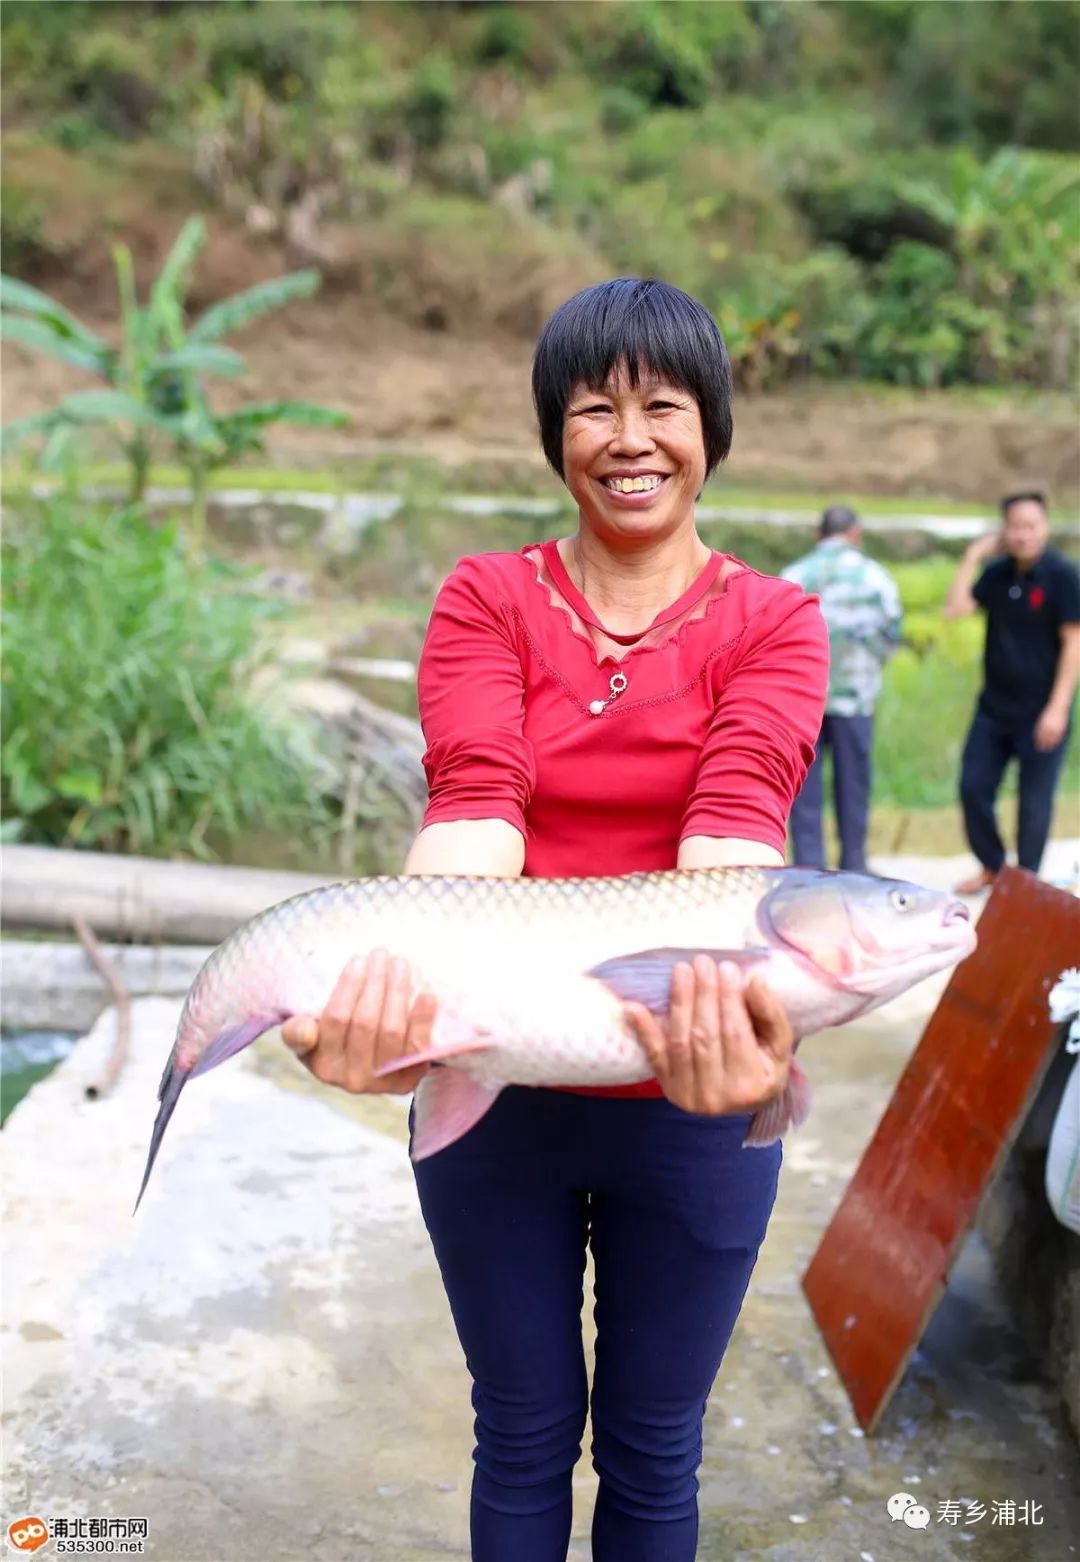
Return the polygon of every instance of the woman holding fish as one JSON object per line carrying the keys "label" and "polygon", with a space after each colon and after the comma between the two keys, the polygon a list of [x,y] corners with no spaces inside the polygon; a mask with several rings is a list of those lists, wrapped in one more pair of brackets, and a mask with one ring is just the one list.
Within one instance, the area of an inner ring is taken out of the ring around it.
{"label": "woman holding fish", "polygon": [[[554,878],[738,865],[782,865],[788,812],[814,754],[827,682],[827,636],[815,599],[706,546],[695,529],[694,500],[732,442],[731,373],[723,341],[705,308],[665,283],[617,280],[582,291],[556,311],[538,342],[532,381],[545,453],[579,507],[577,535],[461,560],[438,593],[421,658],[418,693],[431,798],[406,873]],[[789,1120],[791,1032],[784,1006],[765,983],[724,958],[682,961],[659,949],[606,971],[656,1077],[638,1085],[544,1089],[513,1086],[481,1102],[461,1093],[413,1125],[418,1192],[475,1388],[476,1442],[471,1541],[476,1562],[553,1562],[566,1556],[571,1524],[571,1480],[590,1402],[581,1330],[586,1247],[594,1253],[597,1342],[591,1398],[594,1462],[599,1478],[592,1547],[597,1562],[688,1562],[695,1554],[703,1411],[766,1231],[781,1161],[780,1143],[743,1150],[752,1113],[778,1101],[776,1129]],[[285,1038],[320,1080],[355,1091],[410,1088],[455,1073],[423,1063],[380,1076],[377,1069],[428,1050],[438,1006],[428,993],[414,994],[407,964],[383,952],[349,964],[321,1016],[290,1019]],[[671,992],[665,1025],[645,998],[658,968]]]}

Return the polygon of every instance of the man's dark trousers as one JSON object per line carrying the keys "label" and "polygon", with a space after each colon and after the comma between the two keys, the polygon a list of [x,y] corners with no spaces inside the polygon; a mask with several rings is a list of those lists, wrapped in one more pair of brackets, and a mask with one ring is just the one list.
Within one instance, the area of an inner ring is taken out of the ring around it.
{"label": "man's dark trousers", "polygon": [[995,801],[1007,763],[1014,757],[1019,761],[1019,795],[1017,841],[1019,866],[1038,873],[1050,828],[1055,790],[1068,743],[1068,734],[1054,750],[1040,751],[1034,745],[1034,723],[1021,726],[1003,723],[979,708],[975,715],[962,756],[960,791],[966,832],[971,849],[982,865],[994,873],[1005,863],[1005,849],[996,824]]}
{"label": "man's dark trousers", "polygon": [[790,820],[795,865],[822,868],[826,867],[822,819],[823,797],[823,759],[826,746],[832,751],[835,810],[841,847],[840,869],[855,872],[866,872],[865,847],[869,809],[873,716],[825,715],[813,763],[792,808]]}

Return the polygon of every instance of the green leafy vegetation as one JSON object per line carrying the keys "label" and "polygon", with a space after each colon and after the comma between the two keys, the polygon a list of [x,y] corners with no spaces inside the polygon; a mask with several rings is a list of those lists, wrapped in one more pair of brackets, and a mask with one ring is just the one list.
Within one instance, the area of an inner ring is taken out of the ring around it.
{"label": "green leafy vegetation", "polygon": [[253,595],[235,566],[190,561],[174,529],[134,524],[130,511],[97,509],[61,498],[12,516],[5,530],[3,583],[4,645],[2,708],[5,738],[0,766],[0,797],[7,839],[147,853],[211,855],[214,847],[255,828],[310,839],[326,818],[306,738],[283,724],[269,706],[267,605]]}
{"label": "green leafy vegetation", "polygon": [[[614,0],[611,4],[313,5],[281,0],[240,5],[39,4],[8,8],[2,19],[9,137],[50,139],[92,157],[106,144],[155,139],[182,153],[208,200],[256,231],[320,247],[324,224],[357,235],[341,266],[383,309],[440,330],[488,326],[527,334],[569,288],[607,273],[660,274],[702,296],[726,330],[740,383],[754,389],[808,376],[861,376],[909,386],[1024,384],[1069,389],[1077,366],[1080,181],[1076,160],[1077,0],[928,5],[915,0],[679,0]],[[31,198],[14,212],[9,270],[31,276],[44,235]]]}
{"label": "green leafy vegetation", "polygon": [[42,202],[34,197],[34,193],[16,181],[4,180],[3,200],[0,204],[0,255],[3,265],[20,274],[38,271],[50,264],[55,258],[44,236],[44,210]]}
{"label": "green leafy vegetation", "polygon": [[155,437],[168,443],[185,468],[192,491],[192,549],[201,552],[209,473],[249,452],[263,450],[263,431],[276,422],[339,427],[348,420],[334,410],[285,399],[253,403],[227,414],[212,410],[203,384],[207,375],[237,375],[245,369],[241,355],[220,345],[220,339],[298,297],[309,296],[319,286],[318,272],[308,269],[256,285],[209,308],[190,328],[185,325],[184,300],[189,277],[206,235],[203,220],[194,216],[184,224],[143,306],[137,302],[131,250],[119,245],[114,252],[122,344],[116,349],[43,292],[10,276],[0,277],[0,336],[100,376],[109,389],[69,393],[52,411],[23,419],[4,428],[5,443],[29,435],[64,436],[79,428],[102,428],[116,437],[128,460],[131,502],[139,502],[145,491]]}

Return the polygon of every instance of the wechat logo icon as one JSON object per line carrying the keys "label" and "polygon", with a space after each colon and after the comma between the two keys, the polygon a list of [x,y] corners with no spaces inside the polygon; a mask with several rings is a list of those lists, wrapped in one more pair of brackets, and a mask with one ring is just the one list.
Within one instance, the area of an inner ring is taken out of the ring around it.
{"label": "wechat logo icon", "polygon": [[887,1500],[886,1508],[892,1522],[903,1521],[907,1527],[918,1530],[927,1528],[930,1522],[930,1513],[912,1494],[903,1492],[896,1492]]}

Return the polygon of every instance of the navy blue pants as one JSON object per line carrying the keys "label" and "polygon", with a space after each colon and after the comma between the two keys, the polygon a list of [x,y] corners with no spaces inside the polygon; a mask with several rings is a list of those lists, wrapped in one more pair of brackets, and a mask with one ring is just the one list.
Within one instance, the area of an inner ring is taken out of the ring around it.
{"label": "navy blue pants", "polygon": [[[660,1100],[591,1097],[512,1086],[462,1140],[415,1166],[420,1201],[473,1382],[476,1445],[471,1510],[473,1562],[565,1562],[571,1527],[571,1480],[591,1404],[593,1462],[600,1481],[593,1521],[593,1557],[604,1562],[693,1562],[697,1541],[697,1479],[706,1401],[734,1326],[775,1198],[781,1147],[741,1148],[749,1117],[698,1117]],[[590,1402],[582,1337],[583,1276],[587,1246],[594,1254],[596,1355]]]}
{"label": "navy blue pants", "polygon": [[814,760],[790,813],[794,865],[822,869],[826,867],[822,820],[824,751],[827,747],[832,752],[834,804],[841,850],[839,868],[853,872],[866,872],[865,850],[870,796],[873,716],[825,715]]}
{"label": "navy blue pants", "polygon": [[1069,733],[1055,749],[1043,752],[1034,747],[1034,723],[1021,727],[1003,723],[977,708],[966,742],[961,763],[960,793],[966,833],[972,852],[986,869],[997,872],[1005,862],[1005,848],[997,827],[995,804],[1005,769],[1014,757],[1019,763],[1019,791],[1017,836],[1018,865],[1038,873],[1051,824],[1055,791],[1069,740]]}

